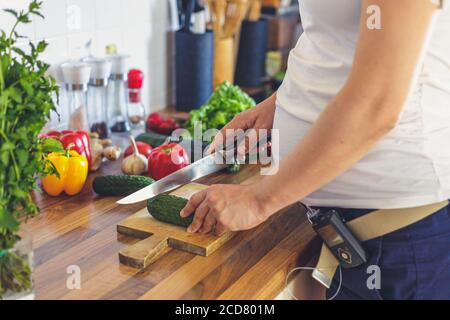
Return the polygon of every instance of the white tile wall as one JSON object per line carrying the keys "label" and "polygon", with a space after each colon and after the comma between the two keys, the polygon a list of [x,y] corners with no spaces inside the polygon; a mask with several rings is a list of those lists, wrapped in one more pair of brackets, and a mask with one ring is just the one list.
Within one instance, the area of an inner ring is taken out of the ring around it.
{"label": "white tile wall", "polygon": [[[61,82],[58,66],[61,62],[70,59],[78,59],[90,53],[94,55],[101,56],[105,54],[105,46],[109,44],[115,44],[120,52],[130,54],[130,67],[135,67],[143,70],[145,76],[143,100],[149,112],[161,109],[171,103],[170,98],[172,90],[171,78],[167,74],[169,60],[167,49],[168,4],[166,0],[43,0],[42,12],[47,19],[34,18],[33,22],[19,29],[19,33],[27,37],[32,41],[46,40],[49,44],[47,51],[43,55],[44,60],[51,64],[51,73]],[[13,8],[19,10],[27,7],[29,0],[0,0],[0,9]],[[0,29],[9,30],[14,20],[1,10],[0,15]],[[90,51],[85,46],[88,41],[92,41]]]}

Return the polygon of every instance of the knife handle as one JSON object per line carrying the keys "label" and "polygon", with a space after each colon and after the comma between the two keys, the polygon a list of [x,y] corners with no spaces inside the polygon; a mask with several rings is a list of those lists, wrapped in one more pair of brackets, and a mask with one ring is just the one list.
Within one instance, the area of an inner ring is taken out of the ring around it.
{"label": "knife handle", "polygon": [[[246,136],[244,134],[244,137],[239,136],[239,137],[234,136],[233,142],[223,147],[223,149],[218,151],[218,152],[222,152],[222,155],[226,160],[233,160],[233,162],[236,158],[240,163],[244,163],[245,163],[245,160],[242,162],[241,161],[238,156],[237,151],[238,146],[245,140]],[[260,137],[260,138],[256,144],[256,149],[259,150],[263,148],[268,146],[271,140],[271,134],[270,131],[264,139]],[[250,150],[246,150],[244,157],[245,158],[250,154]],[[233,149],[228,149],[233,146]],[[233,163],[231,162],[226,162],[229,163]],[[224,155],[223,153],[224,151],[225,153]]]}

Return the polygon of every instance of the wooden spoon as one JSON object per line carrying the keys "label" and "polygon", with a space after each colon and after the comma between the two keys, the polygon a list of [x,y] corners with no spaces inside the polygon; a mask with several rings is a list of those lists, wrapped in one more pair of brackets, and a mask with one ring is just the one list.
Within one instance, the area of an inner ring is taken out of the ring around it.
{"label": "wooden spoon", "polygon": [[226,23],[225,21],[224,32],[226,37],[230,37],[236,34],[240,28],[242,22],[245,17],[248,7],[248,0],[229,0],[227,10]]}
{"label": "wooden spoon", "polygon": [[261,0],[252,0],[249,13],[248,20],[253,21],[257,21],[260,19],[261,15]]}

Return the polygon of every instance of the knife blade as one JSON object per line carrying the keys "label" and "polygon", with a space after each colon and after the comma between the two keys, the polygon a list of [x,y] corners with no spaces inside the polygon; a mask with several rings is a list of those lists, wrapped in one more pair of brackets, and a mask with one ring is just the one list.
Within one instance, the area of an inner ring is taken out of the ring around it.
{"label": "knife blade", "polygon": [[159,194],[173,190],[185,184],[226,168],[228,166],[223,159],[223,155],[217,152],[201,159],[181,169],[134,193],[116,202],[119,204],[131,204],[146,200]]}

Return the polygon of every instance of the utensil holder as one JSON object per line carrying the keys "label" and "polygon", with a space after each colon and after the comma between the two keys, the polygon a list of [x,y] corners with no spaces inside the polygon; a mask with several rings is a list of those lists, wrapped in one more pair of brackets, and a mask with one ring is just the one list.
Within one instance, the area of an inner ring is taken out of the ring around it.
{"label": "utensil holder", "polygon": [[267,41],[268,21],[265,19],[261,19],[257,21],[251,21],[245,20],[242,24],[240,39],[238,54],[236,66],[235,83],[240,86],[247,87],[257,87],[261,85],[266,73],[265,70],[265,66],[267,47]]}
{"label": "utensil holder", "polygon": [[176,32],[175,37],[175,45],[176,51],[175,58],[176,72],[175,70],[176,86],[176,109],[179,111],[189,111],[197,108],[205,103],[213,91],[213,72],[214,50],[214,33],[209,31],[203,34],[195,34],[182,30]]}
{"label": "utensil holder", "polygon": [[214,87],[216,87],[225,81],[233,83],[234,77],[234,40],[231,36],[227,38],[215,39],[214,69]]}

